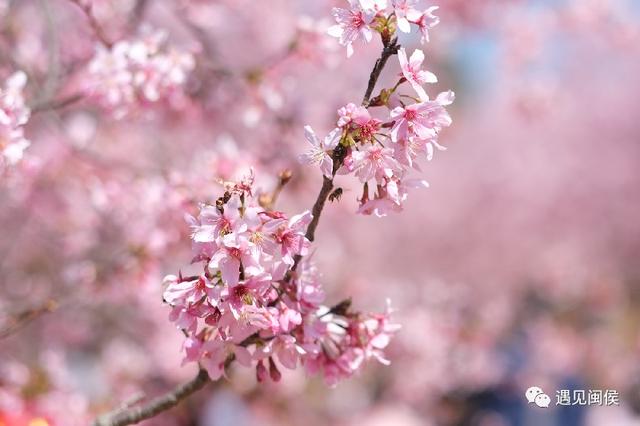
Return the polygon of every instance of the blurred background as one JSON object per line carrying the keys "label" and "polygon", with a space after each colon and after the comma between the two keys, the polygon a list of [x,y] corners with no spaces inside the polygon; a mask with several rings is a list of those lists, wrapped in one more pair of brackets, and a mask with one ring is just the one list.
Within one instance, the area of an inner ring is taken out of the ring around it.
{"label": "blurred background", "polygon": [[[254,371],[232,368],[231,379],[212,384],[177,408],[142,424],[219,426],[265,425],[640,426],[640,2],[633,0],[439,0],[441,23],[432,31],[425,65],[440,78],[429,94],[452,88],[457,94],[451,112],[454,122],[439,139],[448,148],[422,167],[431,188],[413,193],[402,214],[381,218],[356,216],[358,185],[347,178],[337,183],[345,189],[342,201],[328,205],[318,229],[315,254],[330,301],[352,296],[357,308],[380,310],[389,296],[402,328],[388,349],[392,366],[370,365],[359,376],[332,389],[298,371],[285,371],[281,383],[256,384]],[[105,38],[114,42],[151,29],[166,30],[168,43],[195,58],[195,65],[181,91],[151,105],[133,105],[123,114],[87,95],[68,105],[35,109],[24,133],[31,142],[23,162],[0,183],[0,426],[80,425],[138,395],[160,393],[195,374],[195,365],[180,366],[182,334],[167,320],[168,308],[162,304],[162,278],[190,261],[189,229],[182,217],[221,195],[217,178],[233,178],[254,166],[261,190],[272,190],[279,171],[289,167],[295,176],[279,200],[279,209],[294,213],[310,207],[322,180],[315,169],[298,166],[296,157],[306,149],[302,127],[308,123],[322,134],[334,127],[337,107],[361,100],[370,71],[380,51],[380,41],[356,45],[356,54],[347,61],[343,47],[323,34],[331,23],[330,8],[347,2],[324,0],[167,0],[93,0],[93,12]],[[3,79],[19,68],[27,73],[26,101],[35,106],[85,93],[89,62],[95,50],[94,30],[76,3],[66,0],[0,0],[0,74]],[[556,390],[617,390],[620,405],[556,406]],[[548,410],[526,404],[525,389],[540,386],[552,399]],[[378,87],[393,85],[399,69],[393,57]],[[420,47],[418,34],[399,40],[409,50]]]}

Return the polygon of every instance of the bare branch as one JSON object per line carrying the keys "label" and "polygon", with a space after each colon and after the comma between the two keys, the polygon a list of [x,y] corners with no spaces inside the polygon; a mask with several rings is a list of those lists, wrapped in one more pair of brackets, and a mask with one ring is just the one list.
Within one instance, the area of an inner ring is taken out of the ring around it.
{"label": "bare branch", "polygon": [[[316,229],[318,225],[320,217],[327,199],[331,193],[336,172],[342,164],[343,159],[342,157],[343,153],[339,150],[334,150],[333,156],[334,166],[333,173],[331,179],[323,175],[323,184],[312,209],[313,218],[307,228],[305,236],[311,241],[314,241]],[[368,85],[363,98],[362,105],[368,107],[371,95],[384,68],[388,59],[397,52],[400,47],[397,43],[397,38],[395,38],[388,43],[385,43],[383,50],[380,57],[376,62],[372,70],[369,78]],[[292,270],[294,272],[302,256],[297,255]]]}
{"label": "bare branch", "polygon": [[[163,396],[157,398],[144,405],[125,409],[119,408],[98,418],[92,426],[124,426],[134,424],[154,416],[175,406],[181,401],[205,386],[209,380],[206,370],[201,368],[195,378]],[[310,241],[314,240],[317,226],[326,201],[333,188],[333,181],[337,170],[341,167],[344,156],[344,149],[336,148],[333,154],[334,166],[331,178],[323,177],[323,184],[312,209],[313,218],[307,228],[305,235]],[[369,99],[380,75],[389,57],[398,51],[397,39],[393,39],[390,43],[385,44],[381,57],[377,60],[369,79],[369,83],[363,101],[363,106],[368,106]],[[248,337],[238,345],[246,347],[260,339],[257,333]],[[224,368],[228,368],[235,359],[235,355],[231,354],[225,361]],[[302,257],[298,255],[295,258],[295,262],[288,276],[294,271]],[[285,181],[282,186],[288,181],[289,176],[285,176]],[[336,306],[343,306],[344,302]]]}
{"label": "bare branch", "polygon": [[146,11],[149,4],[148,0],[137,0],[135,4],[128,22],[128,26],[131,32],[135,32],[139,25],[139,24],[143,19]]}
{"label": "bare branch", "polygon": [[70,1],[81,9],[86,17],[90,26],[94,32],[97,39],[107,47],[110,48],[113,46],[113,43],[109,41],[104,32],[104,31],[93,13],[92,6],[90,2],[86,2],[82,0],[68,0]]}
{"label": "bare branch", "polygon": [[362,103],[363,106],[367,107],[369,106],[370,98],[381,73],[385,66],[387,61],[392,55],[396,54],[400,47],[397,43],[397,38],[394,38],[393,40],[384,46],[384,48],[380,57],[376,62],[370,76],[368,84]]}
{"label": "bare branch", "polygon": [[198,373],[192,380],[180,385],[173,390],[162,396],[156,398],[144,405],[124,409],[120,408],[112,412],[104,414],[94,421],[93,426],[123,426],[135,424],[143,420],[151,418],[162,412],[172,408],[191,395],[205,386],[209,381],[209,377],[205,369],[199,369]]}
{"label": "bare branch", "polygon": [[62,109],[66,107],[76,103],[82,100],[86,96],[82,93],[74,93],[64,98],[47,100],[37,103],[31,107],[31,112],[33,113],[44,112],[42,111]]}

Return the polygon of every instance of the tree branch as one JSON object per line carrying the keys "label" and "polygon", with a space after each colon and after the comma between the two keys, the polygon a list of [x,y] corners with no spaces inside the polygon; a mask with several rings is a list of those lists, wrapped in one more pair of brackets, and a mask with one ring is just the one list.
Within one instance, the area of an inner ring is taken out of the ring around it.
{"label": "tree branch", "polygon": [[122,409],[118,409],[112,412],[104,414],[94,421],[93,426],[123,426],[135,424],[143,420],[151,418],[164,411],[169,410],[188,397],[205,386],[209,381],[209,377],[205,369],[199,369],[198,374],[192,380],[180,385],[173,390],[164,395],[154,399],[145,405]]}
{"label": "tree branch", "polygon": [[379,59],[377,60],[371,73],[366,91],[362,102],[362,106],[369,107],[370,98],[381,73],[385,66],[387,61],[392,55],[396,54],[400,47],[397,43],[397,37],[386,43]]}
{"label": "tree branch", "polygon": [[61,99],[57,99],[47,100],[37,103],[31,107],[31,112],[34,113],[43,112],[43,111],[60,109],[64,108],[80,101],[86,96],[82,93],[75,93]]}
{"label": "tree branch", "polygon": [[[92,426],[127,426],[152,417],[175,406],[181,401],[205,386],[209,380],[206,370],[200,369],[197,376],[190,381],[177,387],[176,389],[141,406],[124,409],[120,408],[101,416],[94,422]],[[331,178],[323,176],[323,184],[312,208],[313,217],[307,228],[305,235],[310,241],[314,240],[316,231],[323,208],[333,188],[333,182],[336,172],[342,165],[344,150],[335,149],[333,154],[334,166]],[[380,75],[389,57],[396,53],[399,48],[396,37],[390,42],[386,44],[380,57],[376,62],[369,78],[368,86],[362,104],[366,107]],[[253,343],[260,336],[256,333],[247,338],[238,345],[247,346]],[[232,353],[225,361],[225,369],[236,359]],[[302,257],[297,255],[293,266],[290,272],[294,272]]]}
{"label": "tree branch", "polygon": [[[311,241],[314,241],[315,233],[322,212],[327,199],[333,188],[333,182],[336,173],[342,162],[341,153],[336,149],[333,154],[334,168],[331,179],[323,175],[323,184],[312,209],[313,218],[307,228],[305,236]],[[369,78],[368,85],[363,98],[362,105],[368,107],[370,99],[381,73],[390,57],[396,53],[400,47],[397,43],[397,38],[395,38],[385,44],[380,57],[376,62],[372,70]],[[294,272],[301,258],[299,255],[295,257],[295,262],[292,269]]]}
{"label": "tree branch", "polygon": [[80,0],[69,0],[74,4],[80,8],[86,17],[90,26],[94,32],[97,39],[107,47],[110,48],[113,46],[113,43],[109,41],[104,32],[101,26],[93,13],[92,4],[88,2],[84,2]]}

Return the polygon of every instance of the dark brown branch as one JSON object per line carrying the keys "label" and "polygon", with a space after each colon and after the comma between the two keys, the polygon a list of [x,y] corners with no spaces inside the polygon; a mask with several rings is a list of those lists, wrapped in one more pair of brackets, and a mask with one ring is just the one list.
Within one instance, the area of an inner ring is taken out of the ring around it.
{"label": "dark brown branch", "polygon": [[123,426],[135,424],[143,420],[151,418],[162,412],[174,407],[180,402],[205,386],[209,381],[209,377],[205,369],[200,369],[195,378],[185,383],[180,385],[170,392],[151,401],[145,405],[123,409],[118,409],[113,412],[105,414],[94,421],[93,426]]}
{"label": "dark brown branch", "polygon": [[388,59],[396,53],[400,47],[397,43],[397,37],[392,40],[387,44],[385,44],[384,48],[380,57],[376,62],[370,76],[368,84],[362,103],[363,106],[368,107],[369,105],[370,99],[378,79],[379,79],[381,73],[385,66]]}
{"label": "dark brown branch", "polygon": [[91,3],[85,3],[80,0],[69,0],[74,4],[80,8],[84,14],[97,39],[107,47],[110,48],[114,45],[108,39],[105,34],[101,26],[98,22],[93,12]]}
{"label": "dark brown branch", "polygon": [[316,200],[314,204],[312,209],[312,213],[313,217],[307,228],[305,236],[310,241],[314,241],[315,237],[315,232],[322,212],[327,199],[333,188],[333,181],[334,177],[330,178],[323,176],[323,184]]}
{"label": "dark brown branch", "polygon": [[[314,241],[316,228],[327,199],[331,193],[336,172],[342,164],[341,151],[335,150],[333,154],[334,168],[333,174],[331,178],[323,176],[323,184],[312,209],[313,218],[307,228],[305,236],[311,241]],[[362,105],[367,107],[371,96],[382,71],[390,57],[396,53],[400,47],[397,43],[397,38],[395,38],[388,43],[385,43],[383,50],[380,57],[376,62],[369,78],[368,85],[363,98]],[[299,255],[295,257],[295,262],[292,271],[296,269],[301,257]]]}

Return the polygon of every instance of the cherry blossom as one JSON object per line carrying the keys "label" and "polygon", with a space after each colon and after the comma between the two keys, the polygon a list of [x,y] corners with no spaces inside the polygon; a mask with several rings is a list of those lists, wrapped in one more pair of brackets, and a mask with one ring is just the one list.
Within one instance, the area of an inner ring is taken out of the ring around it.
{"label": "cherry blossom", "polygon": [[352,153],[352,157],[354,161],[355,176],[359,178],[363,183],[372,179],[381,182],[402,170],[401,166],[396,160],[393,155],[393,150],[390,148],[386,148],[376,145],[370,145],[363,149]]}
{"label": "cherry blossom", "polygon": [[27,78],[24,72],[18,71],[10,76],[5,82],[3,87],[0,91],[0,175],[2,175],[4,170],[17,164],[23,157],[24,150],[29,147],[30,143],[24,136],[24,127],[28,122],[30,115],[30,108],[26,106],[22,91],[27,83]]}
{"label": "cherry blossom", "polygon": [[88,66],[89,79],[86,90],[106,107],[113,109],[117,117],[123,116],[133,108],[149,103],[154,103],[164,99],[169,101],[178,96],[195,64],[194,56],[189,53],[167,46],[167,34],[162,31],[154,31],[140,37],[129,40],[122,40],[109,47],[98,45],[95,56]]}
{"label": "cherry blossom", "polygon": [[421,69],[421,66],[425,58],[423,51],[419,49],[415,50],[408,60],[404,47],[398,50],[398,56],[403,77],[410,83],[421,99],[428,99],[426,92],[422,86],[427,83],[437,83],[437,77],[431,72]]}
{"label": "cherry blossom", "polygon": [[[228,362],[236,360],[245,367],[255,366],[257,380],[262,382],[268,377],[279,382],[281,374],[273,357],[285,368],[292,369],[301,362],[309,373],[322,373],[328,383],[334,385],[340,379],[350,377],[368,358],[387,363],[381,352],[396,328],[387,324],[389,315],[364,314],[352,311],[348,302],[331,308],[321,305],[324,297],[316,270],[308,256],[310,243],[303,232],[313,217],[307,211],[289,218],[282,212],[263,209],[252,195],[251,179],[234,184],[227,181],[225,194],[213,205],[201,204],[198,219],[187,218],[193,230],[192,237],[196,261],[202,263],[204,274],[193,277],[168,275],[165,279],[164,301],[171,306],[170,320],[187,335],[183,347],[184,355],[183,362],[200,362],[213,380],[223,377]],[[334,334],[336,324],[346,324],[348,333]],[[288,275],[283,272],[283,268],[290,270]]]}
{"label": "cherry blossom", "polygon": [[[362,194],[359,198],[358,213],[368,215],[372,214],[381,217],[393,212],[401,212],[410,189],[428,187],[425,181],[407,176],[410,168],[420,171],[419,156],[432,161],[435,150],[445,149],[438,141],[439,134],[443,128],[450,126],[451,118],[445,107],[453,103],[454,95],[451,91],[441,93],[432,101],[422,85],[438,82],[434,73],[421,69],[425,56],[422,50],[416,49],[409,58],[404,47],[397,46],[401,77],[394,87],[381,89],[378,95],[360,105],[350,102],[338,109],[337,127],[323,145],[307,125],[304,135],[314,148],[299,158],[305,164],[319,164],[325,177],[333,180],[333,174],[344,175],[352,174],[362,183]],[[387,15],[386,4],[375,7],[371,4],[357,3],[359,10],[375,10],[378,18],[376,27],[387,50],[397,41],[393,25],[388,25],[394,15],[401,31],[410,32],[410,21],[419,25],[425,38],[429,34],[424,32],[438,23],[432,13],[436,8],[429,8],[422,14],[415,9],[416,2],[409,0],[393,0],[393,13]],[[371,108],[386,108],[388,112],[388,122],[378,118],[381,114],[372,115]],[[419,97],[401,93],[405,82],[409,83]],[[414,103],[405,103],[405,98],[412,99]]]}
{"label": "cherry blossom", "polygon": [[391,133],[392,140],[397,142],[398,140],[410,137],[415,137],[421,139],[427,139],[434,138],[443,127],[448,127],[451,123],[451,119],[444,107],[442,103],[437,101],[425,101],[403,107],[397,107],[392,110],[390,114],[395,121]]}
{"label": "cherry blossom", "polygon": [[337,123],[339,127],[344,129],[347,128],[354,132],[354,136],[363,141],[373,142],[375,135],[379,132],[382,122],[381,120],[372,117],[367,109],[367,108],[350,103],[338,110],[339,119]]}
{"label": "cherry blossom", "polygon": [[349,0],[350,9],[334,8],[332,12],[337,24],[329,28],[328,34],[339,39],[340,44],[347,48],[347,56],[351,57],[354,51],[352,44],[356,41],[361,38],[367,43],[371,41],[373,37],[373,31],[370,26],[376,14],[375,5],[381,2],[375,2],[368,0]]}
{"label": "cherry blossom", "polygon": [[299,160],[305,164],[318,164],[325,176],[330,177],[333,172],[333,160],[331,156],[331,151],[339,144],[342,133],[341,129],[337,128],[333,130],[321,141],[310,126],[304,126],[305,137],[312,147],[307,153],[300,155]]}
{"label": "cherry blossom", "polygon": [[440,22],[440,18],[432,14],[440,7],[436,6],[432,6],[428,8],[422,13],[415,9],[409,10],[407,14],[407,19],[412,23],[417,25],[422,35],[421,40],[422,44],[429,42],[430,39],[429,34],[429,30],[436,26]]}
{"label": "cherry blossom", "polygon": [[398,29],[405,33],[409,33],[411,29],[408,17],[416,14],[414,7],[417,0],[392,0],[392,5],[397,21]]}

